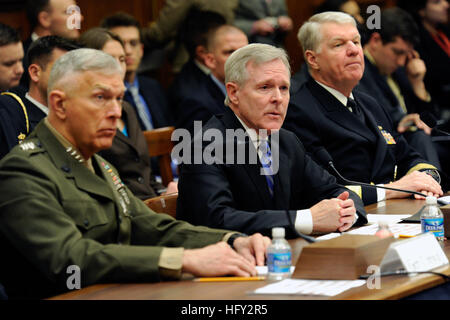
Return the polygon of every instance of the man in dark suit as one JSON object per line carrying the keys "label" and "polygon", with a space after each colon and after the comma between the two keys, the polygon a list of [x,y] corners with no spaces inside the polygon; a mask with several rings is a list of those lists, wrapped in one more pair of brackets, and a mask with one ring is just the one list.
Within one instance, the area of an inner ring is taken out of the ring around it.
{"label": "man in dark suit", "polygon": [[172,121],[168,110],[166,98],[163,89],[156,80],[137,74],[138,68],[143,56],[143,44],[141,40],[141,35],[139,22],[132,16],[125,13],[118,13],[104,19],[100,25],[118,35],[123,40],[125,51],[127,68],[125,78],[125,84],[127,88],[124,99],[130,103],[136,110],[142,130],[149,130],[166,126],[171,125]]}
{"label": "man in dark suit", "polygon": [[0,159],[14,146],[19,142],[24,139],[27,134],[32,132],[38,123],[47,116],[48,112],[47,101],[47,86],[50,73],[54,62],[61,56],[67,52],[79,48],[76,44],[69,40],[58,36],[44,36],[32,43],[28,51],[27,58],[29,62],[28,72],[30,81],[28,86],[29,90],[24,94],[18,91],[13,95],[4,95],[0,97],[0,105],[5,109],[3,112],[4,117],[0,122],[0,127],[3,129],[4,137],[0,137],[2,147],[0,147]]}
{"label": "man in dark suit", "polygon": [[382,28],[372,32],[368,41],[364,46],[365,66],[364,74],[358,87],[362,91],[374,97],[390,116],[397,131],[401,133],[412,147],[418,151],[421,156],[440,170],[440,163],[438,154],[431,140],[431,129],[420,118],[420,112],[435,112],[434,103],[424,84],[424,79],[426,72],[425,63],[420,58],[414,48],[418,41],[417,35],[418,29],[412,17],[399,8],[392,8],[381,11],[381,22]]}
{"label": "man in dark suit", "polygon": [[204,56],[204,60],[205,64],[211,72],[208,77],[204,77],[197,83],[198,87],[195,91],[186,92],[179,105],[176,124],[177,128],[185,128],[193,132],[193,121],[201,121],[205,124],[213,115],[223,113],[225,109],[224,101],[226,96],[224,64],[229,56],[236,50],[248,44],[247,37],[242,31],[231,25],[222,25],[215,30],[208,38],[206,47],[207,51]]}
{"label": "man in dark suit", "polygon": [[[442,190],[439,184],[431,175],[438,176],[436,168],[423,160],[393,128],[391,120],[383,108],[371,97],[354,89],[364,72],[364,58],[359,35],[354,19],[349,15],[339,12],[325,12],[314,16],[300,28],[299,39],[302,45],[305,58],[312,78],[292,96],[285,127],[293,131],[301,139],[309,153],[322,164],[327,167],[328,159],[324,159],[323,152],[327,152],[332,158],[336,167],[346,178],[369,183],[385,184],[389,186],[417,191],[436,196],[442,195]],[[389,198],[406,197],[405,193],[366,187],[356,189],[366,204]],[[428,170],[428,174],[418,170]]]}
{"label": "man in dark suit", "polygon": [[186,18],[180,30],[180,38],[189,55],[189,61],[185,63],[180,72],[174,77],[173,81],[168,90],[168,98],[171,112],[177,128],[183,126],[181,119],[186,118],[187,111],[183,109],[182,103],[186,97],[193,96],[197,92],[202,90],[203,84],[210,81],[209,78],[211,71],[206,65],[206,55],[208,51],[208,40],[213,33],[221,26],[226,24],[225,18],[217,12],[207,11],[200,11],[192,8]]}
{"label": "man in dark suit", "polygon": [[[286,113],[289,100],[290,69],[286,53],[282,50],[266,44],[252,44],[237,50],[227,60],[225,67],[228,109],[221,116],[213,116],[203,128],[205,135],[196,134],[192,143],[183,152],[183,163],[180,176],[177,216],[192,223],[233,229],[247,233],[260,232],[268,235],[273,227],[285,227],[287,237],[297,237],[297,231],[305,233],[319,233],[348,230],[356,221],[361,225],[367,222],[361,200],[352,192],[336,184],[336,180],[306,155],[301,143],[292,133],[281,128]],[[185,155],[192,150],[191,157]]]}

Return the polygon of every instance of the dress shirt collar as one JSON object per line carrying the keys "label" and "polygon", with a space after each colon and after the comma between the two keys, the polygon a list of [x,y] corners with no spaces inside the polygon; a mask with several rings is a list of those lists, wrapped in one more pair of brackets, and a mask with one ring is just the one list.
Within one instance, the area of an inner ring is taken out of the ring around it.
{"label": "dress shirt collar", "polygon": [[242,119],[241,119],[236,115],[235,115],[244,128],[245,131],[248,135],[259,155],[261,156],[259,146],[261,143],[262,142],[267,140],[269,138],[267,137],[263,137],[258,134],[256,130],[249,128]]}
{"label": "dress shirt collar", "polygon": [[194,59],[194,62],[199,69],[204,73],[207,75],[211,74],[211,70],[203,64],[198,61],[199,60]]}
{"label": "dress shirt collar", "polygon": [[227,95],[226,88],[225,84],[223,83],[219,80],[211,73],[210,76],[213,81],[219,88],[225,96]]}
{"label": "dress shirt collar", "polygon": [[48,107],[39,102],[30,96],[28,92],[27,92],[25,96],[30,102],[31,102],[38,108],[47,115],[48,115],[49,111]]}
{"label": "dress shirt collar", "polygon": [[369,61],[369,62],[375,66],[377,66],[376,62],[372,55],[370,54],[369,50],[365,48],[364,51],[363,49],[364,54]]}
{"label": "dress shirt collar", "polygon": [[38,38],[39,40],[39,37],[34,31],[31,35],[31,39],[33,42],[37,40]]}
{"label": "dress shirt collar", "polygon": [[[315,80],[317,83],[325,89],[331,94],[346,107],[347,107],[347,102],[348,98],[340,92],[335,89],[328,86],[319,82],[320,81]],[[354,99],[352,92],[350,94],[350,98]]]}
{"label": "dress shirt collar", "polygon": [[124,82],[127,89],[129,89],[131,87],[136,87],[139,92],[139,86],[138,77],[136,76],[133,82],[134,83],[130,83],[126,81]]}

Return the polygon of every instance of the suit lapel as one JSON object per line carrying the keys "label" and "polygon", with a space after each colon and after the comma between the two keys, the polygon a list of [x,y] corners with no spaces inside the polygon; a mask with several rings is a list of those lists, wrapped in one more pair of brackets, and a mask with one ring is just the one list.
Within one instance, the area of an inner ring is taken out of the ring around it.
{"label": "suit lapel", "polygon": [[35,128],[38,123],[44,118],[47,116],[47,115],[32,102],[25,97],[22,99],[25,105],[26,106],[30,124],[31,124],[30,129],[31,131],[31,128]]}
{"label": "suit lapel", "polygon": [[373,167],[372,174],[372,178],[376,176],[378,172],[381,168],[383,163],[386,156],[387,148],[387,144],[385,139],[381,133],[380,129],[376,120],[371,113],[362,102],[358,96],[356,92],[354,92],[355,97],[359,105],[363,111],[365,115],[367,124],[372,130],[377,139],[375,155],[372,167]]}
{"label": "suit lapel", "polygon": [[[131,147],[137,153],[138,153],[137,146],[132,142],[137,141],[136,136],[141,133],[141,128],[138,126],[131,125],[137,123],[138,123],[137,117],[136,119],[135,117],[135,122],[129,121],[130,116],[131,118],[130,112],[134,112],[134,110],[132,110],[132,106],[127,104],[127,105],[124,104],[122,112],[123,114],[122,118],[126,126],[128,137],[127,137],[121,132],[117,130],[115,139],[117,139],[123,143]],[[124,103],[127,103],[126,100]]]}
{"label": "suit lapel", "polygon": [[210,106],[212,108],[216,109],[215,107],[216,106],[218,110],[215,110],[215,114],[223,113],[225,108],[227,108],[224,103],[225,97],[225,96],[222,91],[214,81],[210,78],[208,78],[208,80],[206,84],[206,87],[212,98],[216,104],[215,104],[215,106]]}
{"label": "suit lapel", "polygon": [[[257,164],[235,165],[236,168],[240,168],[244,170],[248,176],[255,189],[256,189],[259,196],[260,200],[265,208],[274,208],[274,203],[272,198],[270,195],[267,183],[265,176],[261,174],[261,164],[257,155]],[[224,116],[223,114],[222,120],[224,124],[226,129],[244,129],[239,121],[232,111],[227,107]],[[232,143],[233,147],[237,142],[239,144],[244,143],[247,156],[250,147],[255,153],[256,151],[252,143],[249,138],[244,141],[228,141],[225,143]]]}
{"label": "suit lapel", "polygon": [[114,200],[114,196],[112,191],[106,181],[102,179],[98,176],[90,171],[83,165],[79,163],[71,164],[71,168],[73,173],[73,177],[78,188],[92,194]]}
{"label": "suit lapel", "polygon": [[290,168],[291,168],[290,161],[286,153],[282,151],[281,144],[282,144],[280,141],[279,152],[279,168],[278,172],[274,177],[274,192],[275,208],[282,209],[289,209],[290,203],[290,183],[289,183],[291,175]]}
{"label": "suit lapel", "polygon": [[361,136],[370,141],[373,141],[373,135],[367,127],[365,123],[361,122],[356,116],[348,110],[330,93],[318,84],[312,78],[307,84],[308,88],[312,94],[320,103],[326,112],[326,116],[332,121],[348,130],[353,132],[358,135]]}
{"label": "suit lapel", "polygon": [[387,82],[386,78],[381,75],[376,67],[365,57],[365,62],[366,66],[369,70],[371,75],[373,75],[373,78],[381,90],[384,96],[388,98],[389,102],[392,106],[399,106],[399,102],[397,98],[392,91],[387,83]]}

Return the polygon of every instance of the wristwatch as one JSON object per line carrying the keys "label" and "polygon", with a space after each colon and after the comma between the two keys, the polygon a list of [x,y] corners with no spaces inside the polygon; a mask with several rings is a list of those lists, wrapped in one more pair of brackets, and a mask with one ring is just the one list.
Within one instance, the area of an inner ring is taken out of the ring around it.
{"label": "wristwatch", "polygon": [[244,233],[235,233],[233,234],[228,238],[227,243],[232,249],[235,249],[233,243],[234,245],[234,241],[239,237],[248,237],[248,235]]}
{"label": "wristwatch", "polygon": [[419,170],[423,172],[424,172],[429,175],[433,177],[440,185],[441,181],[441,178],[439,173],[438,170],[434,169],[426,169],[422,170]]}

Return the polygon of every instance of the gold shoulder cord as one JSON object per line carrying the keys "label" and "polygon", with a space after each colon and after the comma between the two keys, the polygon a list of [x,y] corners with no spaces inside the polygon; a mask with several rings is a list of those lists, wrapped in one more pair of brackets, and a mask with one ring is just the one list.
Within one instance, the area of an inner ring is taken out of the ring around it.
{"label": "gold shoulder cord", "polygon": [[26,134],[20,133],[18,137],[19,143],[21,143],[26,137],[29,133],[29,121],[27,111],[25,106],[21,98],[15,94],[11,92],[3,92],[2,95],[9,95],[13,97],[19,103],[22,108],[25,117],[26,125]]}

